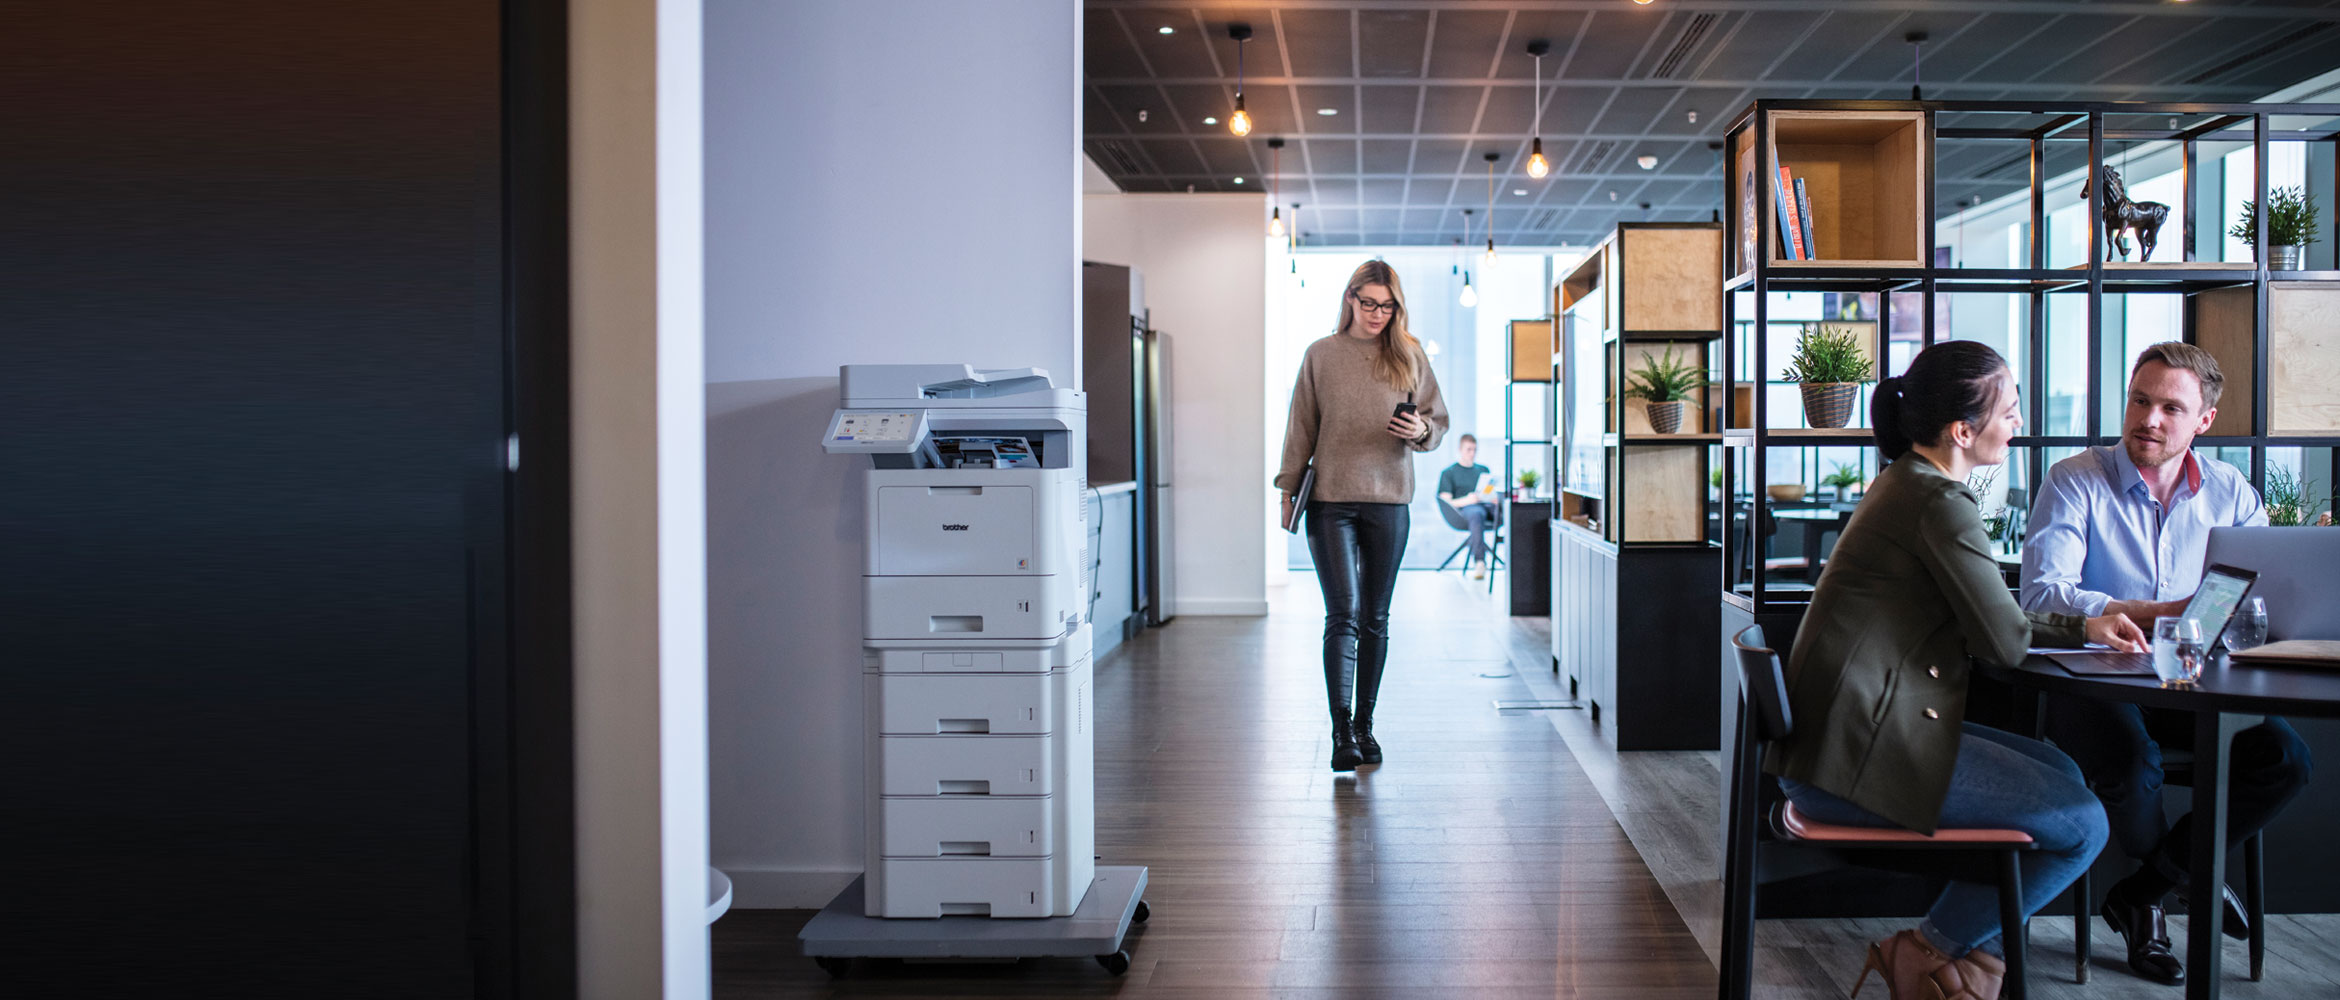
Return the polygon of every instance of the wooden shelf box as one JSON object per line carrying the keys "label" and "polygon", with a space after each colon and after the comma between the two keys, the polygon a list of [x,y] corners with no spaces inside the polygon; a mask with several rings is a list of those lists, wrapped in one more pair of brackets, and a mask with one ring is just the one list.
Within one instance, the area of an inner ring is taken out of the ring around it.
{"label": "wooden shelf box", "polygon": [[2207,433],[2214,436],[2319,436],[2340,434],[2340,281],[2275,281],[2268,284],[2268,429],[2254,432],[2252,404],[2257,390],[2254,358],[2256,304],[2252,287],[2222,288],[2195,294],[2192,306],[2193,341],[2218,359],[2226,381],[2219,411]]}
{"label": "wooden shelf box", "polygon": [[[1826,111],[1768,110],[1772,144],[1758,171],[1751,129],[1735,135],[1729,195],[1734,202],[1734,262],[1743,274],[1750,251],[1767,253],[1766,262],[1774,267],[1924,267],[1929,257],[1923,244],[1928,135],[1922,111]],[[1804,178],[1816,251],[1808,260],[1790,260],[1781,248],[1779,218],[1773,198],[1783,164],[1794,178]]]}

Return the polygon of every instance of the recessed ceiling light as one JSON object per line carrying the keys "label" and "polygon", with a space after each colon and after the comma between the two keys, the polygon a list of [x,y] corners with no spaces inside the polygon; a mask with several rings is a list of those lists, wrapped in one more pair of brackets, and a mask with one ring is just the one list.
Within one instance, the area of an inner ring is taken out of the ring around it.
{"label": "recessed ceiling light", "polygon": [[1636,163],[1641,169],[1648,170],[1654,169],[1657,164],[1658,160],[1656,156],[1648,154],[1643,154],[1637,158]]}
{"label": "recessed ceiling light", "polygon": [[1237,185],[1241,185],[1245,183],[1245,178],[1238,176],[1233,179],[1233,183]]}
{"label": "recessed ceiling light", "polygon": [[1158,34],[1167,35],[1173,34],[1175,30],[1173,27],[1165,25],[1158,28]]}
{"label": "recessed ceiling light", "polygon": [[1525,196],[1529,193],[1527,189],[1523,188],[1515,188],[1512,193],[1516,196]]}
{"label": "recessed ceiling light", "polygon": [[1215,117],[1206,117],[1202,120],[1204,125],[1215,125],[1219,123],[1219,119]]}
{"label": "recessed ceiling light", "polygon": [[1338,109],[1327,107],[1317,109],[1316,113],[1322,116],[1333,116],[1339,114]]}

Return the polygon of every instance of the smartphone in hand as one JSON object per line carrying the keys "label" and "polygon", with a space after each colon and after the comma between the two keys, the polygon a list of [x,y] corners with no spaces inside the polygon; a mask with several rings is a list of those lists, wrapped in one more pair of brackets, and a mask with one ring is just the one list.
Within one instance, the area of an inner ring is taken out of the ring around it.
{"label": "smartphone in hand", "polygon": [[1418,409],[1416,404],[1410,401],[1398,403],[1393,412],[1393,418],[1399,416],[1416,413]]}

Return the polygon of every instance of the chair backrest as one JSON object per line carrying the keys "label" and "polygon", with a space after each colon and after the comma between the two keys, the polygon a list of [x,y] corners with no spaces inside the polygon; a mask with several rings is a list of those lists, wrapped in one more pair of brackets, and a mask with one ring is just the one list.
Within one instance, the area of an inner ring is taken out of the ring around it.
{"label": "chair backrest", "polygon": [[1785,690],[1784,673],[1777,654],[1767,646],[1761,626],[1749,626],[1734,637],[1740,675],[1740,694],[1746,705],[1748,722],[1756,739],[1775,742],[1786,738],[1793,732],[1793,721]]}
{"label": "chair backrest", "polygon": [[1454,529],[1460,531],[1469,531],[1469,525],[1457,508],[1442,497],[1436,497],[1437,505],[1445,521]]}

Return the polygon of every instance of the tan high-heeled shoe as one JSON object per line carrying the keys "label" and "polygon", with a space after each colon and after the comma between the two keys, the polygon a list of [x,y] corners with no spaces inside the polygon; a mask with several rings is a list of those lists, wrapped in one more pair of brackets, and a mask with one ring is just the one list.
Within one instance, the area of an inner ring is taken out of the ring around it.
{"label": "tan high-heeled shoe", "polygon": [[1852,997],[1856,1000],[1870,973],[1878,972],[1886,982],[1890,1000],[1940,1000],[1942,994],[1933,977],[1938,971],[1951,964],[1949,957],[1933,947],[1915,929],[1901,931],[1886,939],[1869,945],[1865,965],[1851,992]]}
{"label": "tan high-heeled shoe", "polygon": [[1942,965],[1929,974],[1929,983],[1935,989],[1938,1000],[1998,1000],[2006,973],[2004,960],[1979,950],[1971,950],[1966,955]]}

